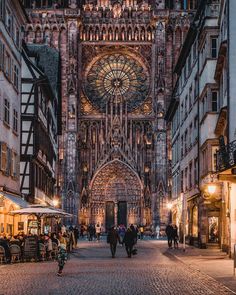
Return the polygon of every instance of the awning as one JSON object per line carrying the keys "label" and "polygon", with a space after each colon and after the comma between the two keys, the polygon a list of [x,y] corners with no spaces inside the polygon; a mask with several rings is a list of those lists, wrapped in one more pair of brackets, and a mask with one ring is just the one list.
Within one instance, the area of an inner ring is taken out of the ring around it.
{"label": "awning", "polygon": [[5,198],[11,201],[17,205],[22,208],[29,207],[29,203],[24,200],[24,199],[17,195],[14,195],[10,193],[6,192],[1,192],[0,194]]}

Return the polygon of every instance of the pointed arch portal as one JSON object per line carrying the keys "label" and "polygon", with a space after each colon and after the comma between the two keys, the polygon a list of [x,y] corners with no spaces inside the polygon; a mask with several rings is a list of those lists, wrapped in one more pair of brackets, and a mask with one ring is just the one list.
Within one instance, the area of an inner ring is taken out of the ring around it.
{"label": "pointed arch portal", "polygon": [[93,223],[101,222],[107,230],[111,225],[126,224],[138,224],[142,223],[142,219],[143,197],[142,198],[143,190],[142,183],[137,173],[127,164],[119,160],[113,160],[102,167],[96,172],[90,184],[90,214],[89,221]]}

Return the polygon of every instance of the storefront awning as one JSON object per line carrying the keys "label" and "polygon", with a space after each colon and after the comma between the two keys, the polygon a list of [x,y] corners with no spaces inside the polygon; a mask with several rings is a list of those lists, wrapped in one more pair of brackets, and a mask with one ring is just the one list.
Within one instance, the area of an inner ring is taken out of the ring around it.
{"label": "storefront awning", "polygon": [[15,195],[5,192],[1,193],[2,196],[7,199],[11,201],[17,205],[22,208],[28,207],[29,205],[29,203],[27,202],[19,196]]}

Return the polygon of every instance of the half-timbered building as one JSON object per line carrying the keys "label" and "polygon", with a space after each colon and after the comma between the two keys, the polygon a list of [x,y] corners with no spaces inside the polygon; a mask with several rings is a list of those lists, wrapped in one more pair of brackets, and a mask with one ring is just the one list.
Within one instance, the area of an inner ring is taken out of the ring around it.
{"label": "half-timbered building", "polygon": [[31,203],[40,203],[52,205],[55,190],[56,176],[56,167],[58,151],[57,134],[58,136],[58,124],[60,116],[59,58],[59,54],[56,50],[45,45],[29,45],[24,47],[23,55],[21,101],[21,163],[20,168],[21,190]]}

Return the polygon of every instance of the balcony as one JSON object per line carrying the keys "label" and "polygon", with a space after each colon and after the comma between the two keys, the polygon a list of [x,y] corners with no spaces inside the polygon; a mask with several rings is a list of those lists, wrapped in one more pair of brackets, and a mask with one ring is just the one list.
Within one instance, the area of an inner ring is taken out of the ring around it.
{"label": "balcony", "polygon": [[216,153],[216,171],[218,172],[222,172],[226,170],[230,169],[236,166],[236,140],[226,145],[221,145],[220,149]]}

